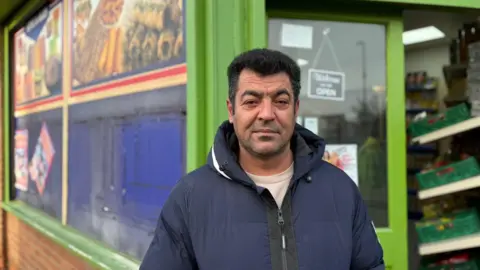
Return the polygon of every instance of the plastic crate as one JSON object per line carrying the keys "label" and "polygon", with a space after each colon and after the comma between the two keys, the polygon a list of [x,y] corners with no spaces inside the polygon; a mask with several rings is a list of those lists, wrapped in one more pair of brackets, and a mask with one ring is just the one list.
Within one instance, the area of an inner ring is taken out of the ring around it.
{"label": "plastic crate", "polygon": [[470,157],[470,158],[457,162],[426,172],[417,174],[416,177],[419,183],[420,190],[422,190],[436,187],[454,182],[460,181],[480,174],[480,168],[477,161],[475,157]]}
{"label": "plastic crate", "polygon": [[478,260],[472,260],[462,263],[450,264],[434,266],[425,266],[420,269],[423,270],[480,270],[480,261]]}
{"label": "plastic crate", "polygon": [[418,121],[412,122],[409,126],[410,133],[412,137],[416,137],[430,133],[442,128],[450,126],[469,119],[471,116],[470,111],[468,107],[464,102],[447,110],[446,112],[435,115]]}
{"label": "plastic crate", "polygon": [[423,221],[416,223],[416,229],[420,243],[427,243],[440,241],[454,238],[468,235],[480,232],[480,221],[478,213],[476,209],[467,210],[455,213],[436,220],[427,221]]}

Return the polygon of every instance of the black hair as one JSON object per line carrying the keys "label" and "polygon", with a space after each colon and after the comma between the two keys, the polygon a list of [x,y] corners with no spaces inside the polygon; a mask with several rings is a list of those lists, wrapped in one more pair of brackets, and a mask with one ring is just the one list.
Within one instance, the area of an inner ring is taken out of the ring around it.
{"label": "black hair", "polygon": [[233,105],[235,102],[235,97],[237,90],[240,73],[245,69],[253,71],[262,76],[266,76],[273,75],[284,72],[288,75],[291,82],[295,103],[298,99],[301,87],[300,83],[301,77],[301,72],[300,68],[294,60],[285,54],[279,51],[262,48],[257,49],[253,49],[242,53],[234,58],[230,64],[227,72],[229,87],[229,100]]}

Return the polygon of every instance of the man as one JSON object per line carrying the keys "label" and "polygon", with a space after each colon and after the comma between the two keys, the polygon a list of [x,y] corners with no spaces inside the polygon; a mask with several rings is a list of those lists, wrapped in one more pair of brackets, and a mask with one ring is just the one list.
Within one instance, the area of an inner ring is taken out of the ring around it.
{"label": "man", "polygon": [[266,49],[256,49],[244,53],[235,58],[228,68],[229,96],[227,103],[230,118],[220,126],[208,158],[208,164],[184,176],[172,191],[162,210],[154,238],[139,270],[306,270],[384,270],[383,252],[356,185],[343,171],[323,160],[325,143],[321,138],[296,124],[296,117],[299,107],[300,69],[292,59],[282,53]]}

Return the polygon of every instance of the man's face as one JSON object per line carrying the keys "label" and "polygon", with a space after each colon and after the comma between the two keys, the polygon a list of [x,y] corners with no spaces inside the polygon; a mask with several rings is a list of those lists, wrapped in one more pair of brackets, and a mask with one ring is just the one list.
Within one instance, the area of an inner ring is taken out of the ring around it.
{"label": "man's face", "polygon": [[299,101],[295,102],[291,83],[287,73],[281,73],[263,77],[250,70],[244,70],[240,73],[234,105],[227,99],[227,105],[229,113],[229,120],[233,125],[241,147],[253,155],[264,158],[271,157],[283,152],[288,146],[295,126],[295,120],[299,105]]}

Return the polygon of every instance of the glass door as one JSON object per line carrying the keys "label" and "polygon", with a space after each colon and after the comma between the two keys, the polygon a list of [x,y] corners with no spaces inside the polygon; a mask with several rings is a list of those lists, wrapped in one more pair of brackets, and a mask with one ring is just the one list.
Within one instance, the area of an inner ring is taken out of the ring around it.
{"label": "glass door", "polygon": [[[324,138],[327,143],[325,159],[345,170],[360,189],[384,249],[389,268],[406,269],[406,226],[405,149],[400,147],[405,145],[405,128],[404,114],[400,113],[404,107],[403,94],[403,76],[403,50],[401,39],[401,21],[397,33],[398,48],[402,49],[396,58],[392,58],[396,46],[389,46],[388,42],[394,42],[391,21],[380,22],[375,20],[345,20],[325,17],[320,15],[306,19],[301,13],[294,16],[279,14],[268,19],[268,47],[284,52],[296,60],[302,70],[302,87],[300,95],[300,108],[297,122]],[[400,69],[396,68],[389,70],[388,66],[393,61],[400,61]]]}

